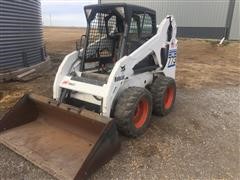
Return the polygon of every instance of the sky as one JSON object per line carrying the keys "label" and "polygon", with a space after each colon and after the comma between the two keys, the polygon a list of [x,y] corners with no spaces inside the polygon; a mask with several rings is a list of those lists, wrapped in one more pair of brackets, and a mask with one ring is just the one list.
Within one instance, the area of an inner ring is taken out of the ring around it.
{"label": "sky", "polygon": [[83,7],[86,5],[93,4],[97,4],[98,0],[41,0],[42,12],[43,21],[43,25],[48,26],[62,26],[81,27],[86,26],[85,13],[84,15]]}

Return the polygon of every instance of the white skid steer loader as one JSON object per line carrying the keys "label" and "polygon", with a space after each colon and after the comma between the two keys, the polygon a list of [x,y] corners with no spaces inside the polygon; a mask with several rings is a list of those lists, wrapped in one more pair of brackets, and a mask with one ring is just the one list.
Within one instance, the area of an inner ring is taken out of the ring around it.
{"label": "white skid steer loader", "polygon": [[84,179],[97,168],[109,160],[119,148],[120,144],[117,129],[126,136],[137,137],[145,132],[150,123],[152,111],[155,115],[164,116],[170,112],[174,104],[176,93],[175,77],[177,44],[176,33],[176,23],[173,16],[168,16],[156,27],[156,14],[153,10],[139,6],[124,4],[103,4],[84,6],[87,23],[87,31],[76,44],[76,50],[65,57],[58,70],[55,79],[53,89],[53,100],[32,94],[25,95],[0,121],[1,142],[58,178],[63,179]]}

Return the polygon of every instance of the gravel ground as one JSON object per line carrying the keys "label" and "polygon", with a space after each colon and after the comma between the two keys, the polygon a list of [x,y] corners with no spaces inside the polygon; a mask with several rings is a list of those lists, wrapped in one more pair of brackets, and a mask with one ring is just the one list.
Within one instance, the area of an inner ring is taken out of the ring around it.
{"label": "gravel ground", "polygon": [[[239,91],[239,87],[229,87],[226,88],[191,90],[184,88],[179,89],[177,95],[176,103],[172,113],[163,118],[153,117],[153,123],[147,132],[139,138],[135,139],[129,139],[121,136],[122,144],[120,152],[114,156],[110,162],[98,170],[90,179],[161,179],[194,179],[198,178],[203,179],[240,179],[239,166]],[[55,179],[8,149],[4,146],[0,144],[0,179]]]}

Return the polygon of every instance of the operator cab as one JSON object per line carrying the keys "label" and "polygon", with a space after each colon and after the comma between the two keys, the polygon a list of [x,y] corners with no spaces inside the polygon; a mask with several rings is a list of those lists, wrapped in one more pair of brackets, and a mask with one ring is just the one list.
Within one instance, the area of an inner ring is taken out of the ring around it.
{"label": "operator cab", "polygon": [[80,68],[80,72],[89,71],[106,75],[110,74],[115,62],[122,57],[131,53],[154,35],[156,34],[156,16],[155,11],[150,9],[138,6],[125,4],[125,3],[118,4],[114,3],[115,4],[109,4],[93,5],[85,6],[84,9],[87,21],[87,28],[86,35],[81,36],[81,42],[84,38],[83,48],[82,46],[83,50],[78,57],[81,59]]}

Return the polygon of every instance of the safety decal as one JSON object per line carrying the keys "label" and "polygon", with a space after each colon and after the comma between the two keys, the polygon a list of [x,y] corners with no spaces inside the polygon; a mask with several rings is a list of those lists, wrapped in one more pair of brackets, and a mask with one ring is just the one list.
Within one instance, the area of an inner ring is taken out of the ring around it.
{"label": "safety decal", "polygon": [[115,82],[123,80],[125,77],[125,75],[120,75],[122,76],[117,76],[114,78]]}

